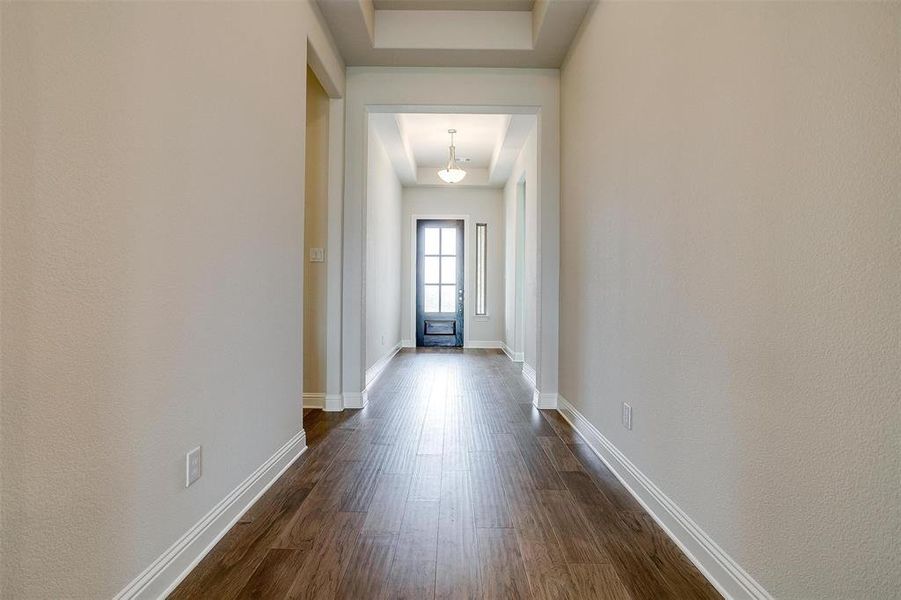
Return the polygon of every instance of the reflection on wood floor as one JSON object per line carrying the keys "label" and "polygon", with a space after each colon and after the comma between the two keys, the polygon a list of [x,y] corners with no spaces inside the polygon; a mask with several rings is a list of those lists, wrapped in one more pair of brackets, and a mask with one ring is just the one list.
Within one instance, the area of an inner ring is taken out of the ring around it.
{"label": "reflection on wood floor", "polygon": [[539,411],[531,406],[532,392],[514,364],[503,354],[492,350],[409,350],[399,353],[372,388],[366,409],[340,413],[304,412],[309,449],[216,546],[169,598],[410,598],[529,598],[678,599],[720,597],[568,424],[554,411]]}

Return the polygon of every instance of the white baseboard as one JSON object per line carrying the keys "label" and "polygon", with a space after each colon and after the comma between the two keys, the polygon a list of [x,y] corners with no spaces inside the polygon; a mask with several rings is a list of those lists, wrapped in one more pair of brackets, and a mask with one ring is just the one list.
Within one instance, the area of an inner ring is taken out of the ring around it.
{"label": "white baseboard", "polygon": [[644,474],[576,409],[563,396],[558,396],[558,411],[573,427],[630,492],[723,596],[728,599],[741,600],[773,600],[771,595],[757,582],[705,532],[671,499]]}
{"label": "white baseboard", "polygon": [[303,393],[303,409],[319,409],[328,412],[340,412],[343,408],[343,396],[339,394],[311,393]]}
{"label": "white baseboard", "polygon": [[333,410],[338,411],[345,409],[360,409],[364,408],[368,400],[367,389],[371,387],[382,373],[390,362],[403,347],[405,342],[402,341],[397,344],[384,356],[377,361],[373,366],[366,370],[365,377],[365,389],[361,392],[346,392],[342,394],[340,403],[336,401],[332,404]]}
{"label": "white baseboard", "polygon": [[325,404],[325,393],[303,393],[302,398],[303,400],[302,405],[304,409],[323,409]]}
{"label": "white baseboard", "polygon": [[536,369],[527,363],[523,362],[522,369],[522,374],[534,389],[536,386]]}
{"label": "white baseboard", "polygon": [[401,342],[398,342],[397,344],[367,370],[365,374],[365,386],[368,387],[372,385],[381,374],[393,358],[401,349],[403,347]]}
{"label": "white baseboard", "polygon": [[307,448],[305,431],[301,430],[295,435],[213,508],[147,568],[116,595],[113,600],[155,600],[166,597],[190,572],[240,518]]}
{"label": "white baseboard", "polygon": [[504,343],[503,342],[501,347],[503,350],[511,360],[513,362],[524,362],[524,353],[520,352],[513,352],[511,348]]}
{"label": "white baseboard", "polygon": [[323,410],[327,412],[339,412],[343,410],[344,406],[343,398],[342,394],[326,394],[324,398],[324,403]]}
{"label": "white baseboard", "polygon": [[535,390],[533,396],[533,404],[536,408],[543,409],[558,409],[558,393],[543,393],[536,389]]}
{"label": "white baseboard", "polygon": [[416,346],[415,341],[411,340],[402,340],[400,343],[403,348],[415,348]]}
{"label": "white baseboard", "polygon": [[353,393],[343,393],[343,408],[352,409],[360,409],[364,408],[367,400],[367,395],[363,392],[357,392]]}
{"label": "white baseboard", "polygon": [[503,349],[503,343],[499,341],[488,341],[472,340],[465,343],[465,348],[480,349]]}

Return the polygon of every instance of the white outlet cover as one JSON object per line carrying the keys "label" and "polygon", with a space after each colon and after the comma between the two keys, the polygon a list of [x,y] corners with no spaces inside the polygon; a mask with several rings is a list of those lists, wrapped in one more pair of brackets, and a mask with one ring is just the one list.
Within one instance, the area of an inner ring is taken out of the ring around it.
{"label": "white outlet cover", "polygon": [[324,262],[325,258],[325,253],[324,248],[313,248],[311,247],[309,251],[309,262]]}
{"label": "white outlet cover", "polygon": [[631,430],[632,428],[632,406],[626,403],[623,403],[622,410],[622,420],[623,424],[626,429]]}
{"label": "white outlet cover", "polygon": [[186,478],[185,487],[189,487],[201,477],[202,473],[202,447],[198,446],[186,454]]}

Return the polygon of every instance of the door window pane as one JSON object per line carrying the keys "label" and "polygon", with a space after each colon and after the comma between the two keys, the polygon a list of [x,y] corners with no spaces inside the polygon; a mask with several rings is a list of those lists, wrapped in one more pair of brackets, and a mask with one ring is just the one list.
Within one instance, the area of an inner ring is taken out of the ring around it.
{"label": "door window pane", "polygon": [[439,276],[439,257],[424,257],[423,262],[424,270],[423,275],[425,284],[434,284],[441,283]]}
{"label": "door window pane", "polygon": [[441,279],[440,283],[445,284],[452,284],[456,283],[456,275],[457,271],[456,264],[456,257],[441,257]]}
{"label": "door window pane", "polygon": [[440,312],[439,307],[439,285],[424,285],[424,294],[423,311],[427,313],[435,313]]}
{"label": "door window pane", "polygon": [[427,227],[424,232],[424,254],[429,255],[436,255],[440,254],[439,240],[440,230],[439,228]]}
{"label": "door window pane", "polygon": [[443,228],[441,231],[441,255],[456,255],[456,246],[457,230],[454,228]]}
{"label": "door window pane", "polygon": [[441,285],[441,313],[456,313],[456,285]]}

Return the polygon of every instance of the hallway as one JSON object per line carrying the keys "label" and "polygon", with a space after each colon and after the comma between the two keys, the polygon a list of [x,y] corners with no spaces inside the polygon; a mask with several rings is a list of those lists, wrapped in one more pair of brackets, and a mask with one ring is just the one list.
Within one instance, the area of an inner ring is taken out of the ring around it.
{"label": "hallway", "polygon": [[531,390],[512,361],[495,350],[438,351],[406,350],[397,355],[371,389],[366,409],[344,413],[304,412],[309,448],[184,580],[169,598],[512,598],[608,598],[612,599],[719,598],[717,593],[556,411],[539,411],[531,406]]}

